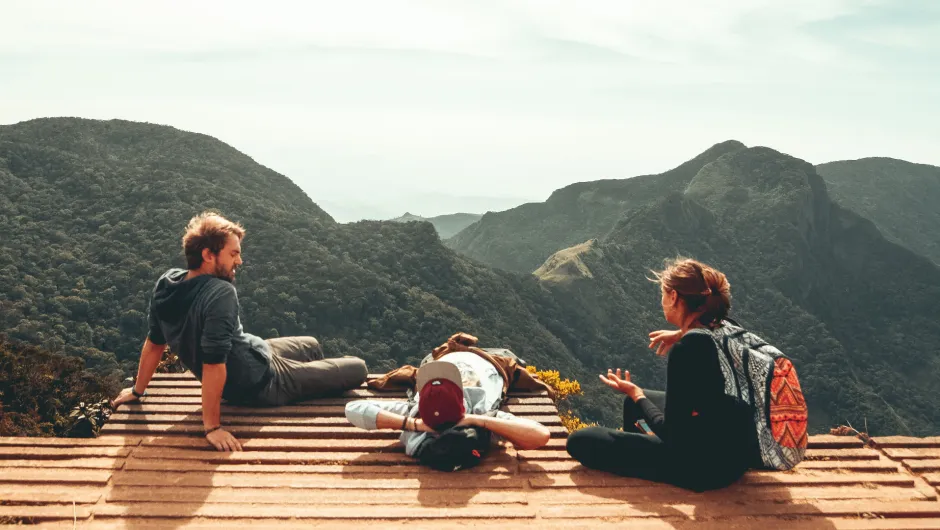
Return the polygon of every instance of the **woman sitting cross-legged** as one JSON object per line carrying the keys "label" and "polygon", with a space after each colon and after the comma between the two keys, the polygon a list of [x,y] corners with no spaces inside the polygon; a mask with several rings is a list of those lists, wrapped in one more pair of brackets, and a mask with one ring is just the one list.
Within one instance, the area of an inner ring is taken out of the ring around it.
{"label": "woman sitting cross-legged", "polygon": [[[588,428],[572,433],[567,442],[568,453],[587,467],[627,476],[668,483],[697,491],[720,488],[733,483],[751,467],[767,467],[766,462],[783,468],[800,460],[805,450],[806,411],[794,370],[792,374],[794,400],[785,412],[779,425],[794,432],[795,439],[763,440],[759,444],[755,408],[747,403],[759,403],[765,393],[746,399],[726,389],[726,376],[739,369],[719,347],[715,337],[733,331],[730,337],[754,337],[746,346],[757,348],[758,353],[748,350],[755,363],[760,354],[774,381],[774,363],[781,360],[786,362],[777,366],[791,366],[780,352],[726,319],[730,306],[730,287],[724,273],[689,258],[668,262],[665,270],[655,273],[662,292],[661,304],[666,320],[680,328],[674,332],[655,332],[650,334],[652,348],[663,354],[668,346],[667,383],[665,392],[645,390],[633,383],[629,372],[610,370],[600,377],[605,384],[625,394],[622,431],[599,427]],[[783,452],[784,463],[770,460],[773,455],[761,458],[765,440],[768,448]],[[654,434],[646,434],[640,420],[644,420]]]}

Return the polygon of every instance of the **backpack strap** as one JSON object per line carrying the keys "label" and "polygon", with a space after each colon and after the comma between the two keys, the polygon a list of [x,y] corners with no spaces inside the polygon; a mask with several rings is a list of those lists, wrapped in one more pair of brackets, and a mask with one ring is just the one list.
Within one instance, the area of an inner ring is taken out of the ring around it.
{"label": "backpack strap", "polygon": [[686,335],[693,333],[703,334],[709,336],[715,343],[718,354],[722,356],[730,371],[730,374],[724,374],[726,379],[730,379],[734,389],[735,395],[739,400],[744,400],[744,395],[736,373],[735,363],[730,352],[729,341],[735,335],[742,332],[725,333],[705,328],[693,328],[686,333]]}

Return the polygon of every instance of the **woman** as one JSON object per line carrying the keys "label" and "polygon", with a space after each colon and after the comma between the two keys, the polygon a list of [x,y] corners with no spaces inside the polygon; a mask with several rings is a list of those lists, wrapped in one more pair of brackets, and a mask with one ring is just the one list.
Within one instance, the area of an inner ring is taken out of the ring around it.
{"label": "woman", "polygon": [[[681,329],[674,332],[661,331],[650,333],[651,347],[662,354],[670,344],[667,367],[667,384],[665,392],[644,390],[632,382],[630,373],[610,370],[600,379],[610,387],[625,394],[622,431],[598,427],[583,429],[572,434],[566,443],[569,454],[587,467],[613,472],[620,475],[670,483],[697,491],[720,488],[733,483],[748,469],[760,461],[752,410],[726,394],[715,341],[707,333],[688,333],[697,328],[717,329],[722,326],[730,308],[730,286],[724,274],[691,258],[668,261],[665,270],[654,274],[662,292],[661,302],[665,320]],[[644,420],[653,434],[646,433],[639,420]]]}

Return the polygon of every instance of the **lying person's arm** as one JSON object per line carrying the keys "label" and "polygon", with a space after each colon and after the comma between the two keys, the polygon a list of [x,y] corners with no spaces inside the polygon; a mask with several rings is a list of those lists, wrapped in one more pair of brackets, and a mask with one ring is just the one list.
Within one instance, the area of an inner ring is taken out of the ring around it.
{"label": "lying person's arm", "polygon": [[[348,403],[346,407],[346,416],[348,421],[358,427],[369,430],[380,429],[402,429],[404,424],[404,431],[435,432],[430,427],[426,426],[420,418],[410,418],[408,415],[412,405],[405,402],[384,402],[363,400]],[[468,414],[459,425],[470,425],[486,428],[494,434],[512,442],[516,448],[526,450],[539,448],[547,444],[551,434],[546,427],[534,421],[519,418],[504,412],[497,412],[497,417]]]}
{"label": "lying person's arm", "polygon": [[420,418],[412,416],[412,411],[414,404],[402,401],[378,401],[360,400],[347,403],[345,413],[347,420],[356,427],[369,430],[382,429],[395,429],[400,430],[404,427],[400,440],[405,446],[405,453],[412,457],[431,431]]}
{"label": "lying person's arm", "polygon": [[424,425],[420,418],[413,418],[409,416],[413,405],[407,402],[399,401],[388,402],[378,401],[361,400],[347,403],[345,410],[345,414],[348,421],[355,426],[366,430],[385,429],[394,429],[406,431],[412,431],[431,432],[431,429]]}
{"label": "lying person's arm", "polygon": [[468,414],[458,425],[470,425],[484,428],[497,435],[511,442],[517,449],[528,450],[537,449],[546,445],[551,435],[549,430],[539,423],[531,420],[519,418],[504,412],[498,412],[496,417],[491,416]]}

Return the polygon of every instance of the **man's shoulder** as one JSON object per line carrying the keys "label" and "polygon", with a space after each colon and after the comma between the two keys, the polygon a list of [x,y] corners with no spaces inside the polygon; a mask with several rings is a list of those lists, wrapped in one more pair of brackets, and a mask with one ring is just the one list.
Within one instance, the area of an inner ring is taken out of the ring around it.
{"label": "man's shoulder", "polygon": [[235,287],[231,282],[212,276],[205,278],[205,294],[215,298],[222,297],[233,296],[237,297],[237,292]]}

